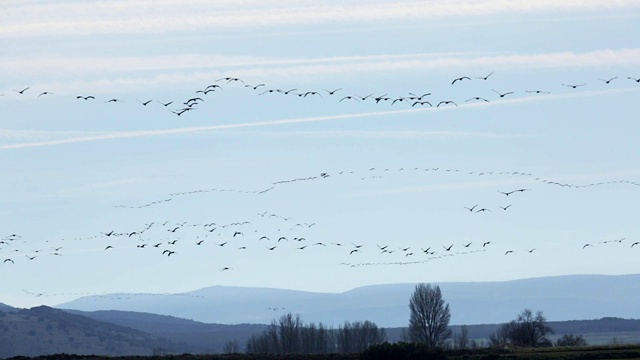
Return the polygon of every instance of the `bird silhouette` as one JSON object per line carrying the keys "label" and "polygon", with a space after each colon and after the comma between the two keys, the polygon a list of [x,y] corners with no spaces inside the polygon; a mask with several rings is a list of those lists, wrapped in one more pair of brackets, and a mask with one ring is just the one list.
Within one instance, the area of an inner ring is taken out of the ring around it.
{"label": "bird silhouette", "polygon": [[469,102],[471,101],[478,100],[486,102],[489,102],[489,100],[479,97],[475,96],[477,97],[475,97],[465,100],[465,102]]}
{"label": "bird silhouette", "polygon": [[12,90],[19,93],[20,94],[25,94],[23,93],[31,87],[27,87],[21,90]]}
{"label": "bird silhouette", "polygon": [[79,95],[80,96],[76,96],[76,99],[82,99],[86,101],[87,100],[91,99],[95,99],[95,97],[91,95],[87,96],[83,96]]}
{"label": "bird silhouette", "polygon": [[570,87],[574,89],[587,85],[586,83],[578,84],[563,84],[565,83],[561,84],[566,87]]}
{"label": "bird silhouette", "polygon": [[598,79],[604,82],[606,83],[604,84],[608,84],[612,81],[618,78],[617,76],[612,78],[611,78],[607,80],[608,79],[604,79],[600,78]]}
{"label": "bird silhouette", "polygon": [[450,251],[453,246],[453,244],[448,247],[443,246],[443,247],[446,251]]}
{"label": "bird silhouette", "polygon": [[513,205],[507,205],[506,207],[498,206],[500,208],[506,211],[508,208],[512,206]]}
{"label": "bird silhouette", "polygon": [[491,90],[496,93],[501,98],[503,98],[508,95],[513,94],[515,93],[513,92],[511,92],[501,93],[493,89]]}
{"label": "bird silhouette", "polygon": [[143,101],[145,102],[138,100],[140,99],[135,99],[139,102],[144,106],[146,106],[153,101],[152,99],[147,101]]}
{"label": "bird silhouette", "polygon": [[327,90],[325,88],[325,90],[329,95],[333,95],[338,91],[342,89],[343,88],[337,88],[339,89],[331,90],[333,91]]}
{"label": "bird silhouette", "polygon": [[466,76],[461,77],[457,78],[452,81],[451,85],[455,84],[457,81],[461,81],[465,79],[470,80],[471,80],[471,78]]}
{"label": "bird silhouette", "polygon": [[37,96],[38,98],[44,95],[52,95],[52,93],[47,91],[41,93]]}
{"label": "bird silhouette", "polygon": [[493,71],[484,77],[476,77],[477,79],[481,79],[486,81],[494,72]]}
{"label": "bird silhouette", "polygon": [[438,107],[443,104],[448,105],[448,104],[452,104],[456,106],[456,107],[458,106],[454,101],[450,101],[448,100],[446,101],[440,101],[436,107]]}
{"label": "bird silhouette", "polygon": [[15,264],[15,263],[12,259],[8,258],[4,260],[3,263],[11,262],[11,263]]}
{"label": "bird silhouette", "polygon": [[482,246],[485,247],[485,246],[490,244],[490,241],[486,241],[488,242],[484,242]]}
{"label": "bird silhouette", "polygon": [[467,207],[463,207],[466,209],[470,211],[470,212],[474,212],[472,211],[479,205],[477,204],[471,207],[472,208]]}
{"label": "bird silhouette", "polygon": [[632,77],[628,77],[626,78],[634,81],[637,83],[640,83],[640,78],[636,78],[638,79]]}
{"label": "bird silhouette", "polygon": [[413,107],[417,105],[423,105],[428,104],[431,108],[432,106],[432,104],[428,101],[417,101],[412,104],[412,108]]}
{"label": "bird silhouette", "polygon": [[515,252],[510,250],[508,251],[507,252],[506,250],[505,255],[507,255],[511,253],[515,254]]}

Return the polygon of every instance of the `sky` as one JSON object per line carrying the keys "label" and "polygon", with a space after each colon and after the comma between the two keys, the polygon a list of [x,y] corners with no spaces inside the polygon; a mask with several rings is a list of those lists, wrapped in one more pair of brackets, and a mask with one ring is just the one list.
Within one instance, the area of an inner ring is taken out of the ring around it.
{"label": "sky", "polygon": [[637,205],[640,201],[640,122],[640,50],[638,46],[640,6],[637,1],[383,1],[181,1],[8,1],[0,4],[0,162],[4,174],[0,179],[0,302],[19,307],[59,304],[82,296],[115,293],[182,293],[213,285],[267,287],[336,293],[371,284],[464,281],[495,281],[572,274],[630,274],[639,272],[640,242]]}

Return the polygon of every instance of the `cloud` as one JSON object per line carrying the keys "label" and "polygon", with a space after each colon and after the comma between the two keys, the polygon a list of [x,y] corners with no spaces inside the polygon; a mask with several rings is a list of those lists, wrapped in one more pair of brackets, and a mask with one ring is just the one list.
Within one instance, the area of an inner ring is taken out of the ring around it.
{"label": "cloud", "polygon": [[261,132],[257,134],[268,136],[287,137],[302,137],[353,138],[384,139],[406,140],[413,139],[428,139],[439,138],[443,139],[474,138],[509,138],[532,137],[536,135],[526,134],[507,134],[487,132],[444,131],[397,130],[382,130],[378,131],[360,130],[352,131],[297,131],[275,132]]}
{"label": "cloud", "polygon": [[166,1],[151,2],[147,1],[72,2],[33,5],[14,2],[3,6],[3,12],[0,16],[0,37],[18,37],[64,35],[155,33],[165,33],[214,29],[254,29],[335,23],[345,24],[419,20],[453,17],[486,16],[508,13],[525,14],[544,12],[602,11],[609,9],[625,9],[639,7],[636,0],[593,0],[589,1],[569,0],[564,1],[548,0],[527,1],[499,0],[471,1],[466,0],[434,1],[412,1],[394,2],[376,1],[364,3],[353,1],[296,1],[275,2],[248,0],[239,2],[219,1],[186,0],[178,3]]}
{"label": "cloud", "polygon": [[476,103],[462,104],[457,107],[452,107],[409,109],[361,113],[285,119],[267,121],[192,127],[155,130],[146,130],[122,132],[114,132],[86,135],[61,139],[38,141],[0,145],[0,150],[7,150],[48,146],[119,139],[188,134],[224,130],[276,126],[290,124],[299,124],[343,120],[350,120],[374,117],[382,117],[391,115],[449,111],[458,111],[462,109],[479,108],[492,106],[509,105],[531,102],[548,101],[570,98],[588,97],[627,92],[639,92],[640,88],[630,88],[626,89],[612,89],[608,90],[575,92],[555,95],[532,96],[494,101],[489,103]]}

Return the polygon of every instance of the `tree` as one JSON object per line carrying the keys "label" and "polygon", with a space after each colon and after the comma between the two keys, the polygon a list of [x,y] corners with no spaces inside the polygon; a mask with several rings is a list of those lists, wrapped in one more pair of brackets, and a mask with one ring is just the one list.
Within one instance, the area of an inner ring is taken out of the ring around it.
{"label": "tree", "polygon": [[230,340],[225,343],[223,348],[223,352],[226,354],[236,354],[240,353],[240,345],[238,341],[236,340]]}
{"label": "tree", "polygon": [[340,353],[348,353],[361,352],[368,348],[369,346],[382,343],[386,341],[386,331],[370,321],[366,321],[362,322],[358,321],[353,323],[346,321],[343,325],[339,326],[336,337],[337,347],[337,351]]}
{"label": "tree", "polygon": [[588,346],[588,342],[584,339],[582,335],[566,334],[561,337],[557,339],[555,345],[559,347],[585,346]]}
{"label": "tree", "polygon": [[439,286],[421,283],[417,285],[410,299],[409,307],[410,311],[409,334],[411,341],[423,343],[429,348],[442,347],[447,339],[451,336],[451,332],[448,327],[450,316],[449,305],[443,300]]}
{"label": "tree", "polygon": [[535,317],[530,309],[525,309],[520,313],[516,319],[506,324],[501,325],[490,337],[491,346],[499,346],[507,344],[529,347],[544,347],[552,345],[551,341],[545,335],[553,333],[553,329],[548,326],[546,320],[541,311],[537,311]]}
{"label": "tree", "polygon": [[468,328],[466,325],[462,325],[460,333],[453,334],[453,348],[458,349],[465,349],[469,348],[470,344],[470,342],[468,332]]}

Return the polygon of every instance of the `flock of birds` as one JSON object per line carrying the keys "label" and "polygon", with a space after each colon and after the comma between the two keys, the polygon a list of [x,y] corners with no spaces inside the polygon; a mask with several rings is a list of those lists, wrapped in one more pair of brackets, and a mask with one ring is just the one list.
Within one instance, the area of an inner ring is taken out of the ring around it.
{"label": "flock of birds", "polygon": [[[321,98],[328,97],[335,98],[338,103],[349,102],[369,102],[377,104],[387,103],[391,105],[402,104],[412,107],[425,107],[458,106],[458,103],[488,102],[518,95],[517,90],[501,91],[491,88],[492,97],[476,95],[458,100],[448,99],[431,100],[434,95],[430,92],[410,92],[406,95],[392,96],[387,93],[381,94],[370,93],[365,95],[351,94],[344,94],[344,88],[326,89],[302,90],[295,88],[284,88],[268,87],[265,83],[249,84],[242,79],[235,77],[223,77],[198,89],[193,93],[181,100],[134,99],[143,107],[149,107],[154,103],[165,108],[177,116],[181,116],[197,109],[205,100],[210,93],[215,93],[225,89],[221,84],[227,85],[236,84],[252,91],[259,96],[270,96],[277,95],[304,98]],[[79,101],[100,101],[106,104],[114,104],[132,100],[112,97],[101,99],[93,95],[81,94],[74,97]],[[487,81],[493,76],[494,71],[484,76],[462,76],[451,80],[451,86],[459,86],[463,83],[474,80]],[[40,89],[34,92],[35,98],[47,97],[55,95],[52,91]],[[28,96],[32,91],[31,86],[20,89],[14,89],[15,96]],[[588,86],[588,83],[579,83],[575,84],[561,83],[562,88],[576,89]],[[530,94],[551,94],[550,90],[527,89],[519,92]],[[616,76],[609,78],[597,78],[602,84],[608,85],[620,78]],[[640,78],[627,76],[625,80],[640,84]]]}
{"label": "flock of birds", "polygon": [[[395,257],[395,261],[340,263],[352,267],[378,265],[403,265],[418,264],[439,259],[485,252],[494,249],[491,241],[440,244],[436,243],[426,244],[421,247],[380,244],[373,245],[363,243],[319,240],[312,231],[318,225],[314,222],[300,221],[274,213],[260,212],[253,219],[224,223],[212,221],[204,223],[172,222],[167,220],[147,223],[135,229],[123,230],[112,229],[87,237],[73,239],[83,242],[101,240],[107,240],[103,248],[93,247],[91,251],[113,251],[130,249],[155,251],[159,256],[172,257],[179,256],[183,250],[182,246],[207,247],[223,250],[245,251],[251,248],[262,249],[267,252],[276,252],[286,248],[301,251],[333,247],[352,257],[365,253],[388,257]],[[585,184],[570,184],[541,178],[529,173],[514,171],[466,171],[459,169],[433,167],[429,168],[418,167],[391,169],[374,167],[357,171],[323,172],[316,176],[301,177],[273,182],[267,191],[289,184],[326,179],[342,176],[352,176],[365,180],[409,172],[426,173],[460,174],[464,176],[495,176],[524,177],[536,182],[557,186],[577,189],[616,184],[640,186],[640,182],[617,180]],[[0,239],[0,253],[5,255],[3,264],[10,265],[20,261],[33,261],[42,256],[63,256],[65,252],[64,238],[52,244],[48,239],[46,247],[32,248],[32,243],[18,234],[10,234]],[[513,211],[515,197],[534,190],[530,188],[496,189],[496,196],[504,200],[502,205],[461,204],[460,211],[474,214]],[[169,198],[137,206],[117,205],[128,208],[142,208],[169,202],[175,197],[215,192],[230,192],[254,194],[263,194],[266,190],[246,191],[235,189],[201,189],[192,191],[171,193]],[[630,242],[624,239],[608,240],[593,244],[587,243],[582,246],[583,251],[600,244],[614,244],[640,248],[640,241]],[[521,250],[502,248],[504,256],[515,256]],[[220,272],[234,270],[229,265],[218,268]],[[529,248],[524,253],[534,253],[537,248]]]}
{"label": "flock of birds", "polygon": [[[347,267],[419,264],[455,256],[465,256],[492,251],[508,256],[535,253],[537,248],[520,249],[498,248],[490,241],[475,241],[460,243],[431,243],[416,247],[396,244],[371,244],[354,241],[326,240],[320,239],[313,233],[316,223],[296,220],[273,213],[261,212],[256,214],[257,218],[226,223],[215,222],[197,223],[166,221],[150,222],[133,229],[123,230],[110,229],[82,238],[72,239],[93,246],[89,251],[150,251],[167,258],[174,258],[186,252],[185,246],[227,251],[244,251],[256,249],[266,252],[278,252],[284,248],[301,252],[318,251],[325,248],[339,249],[343,255],[353,258],[369,253],[385,259],[374,262],[340,262]],[[142,107],[161,106],[177,116],[181,116],[198,108],[210,94],[218,92],[233,84],[247,89],[259,96],[288,96],[302,98],[334,98],[339,103],[353,102],[387,103],[392,106],[403,104],[410,107],[424,107],[458,106],[460,100],[444,99],[433,100],[430,92],[410,93],[401,96],[379,95],[372,93],[366,95],[346,94],[342,88],[314,90],[271,88],[264,84],[248,84],[240,78],[224,77],[195,91],[184,100],[165,101],[152,99],[135,99]],[[317,175],[274,181],[262,189],[250,190],[227,188],[213,188],[171,193],[168,197],[138,205],[115,205],[122,208],[141,209],[169,203],[180,197],[216,192],[262,195],[289,184],[303,182],[328,181],[342,177],[350,177],[362,180],[372,180],[403,173],[446,173],[485,177],[494,176],[523,177],[534,183],[578,189],[617,184],[640,186],[640,181],[616,180],[583,184],[574,184],[548,179],[528,173],[515,171],[480,171],[438,167],[372,168],[359,170],[323,172]],[[37,261],[44,256],[60,257],[67,254],[67,241],[49,239],[36,248],[31,240],[19,234],[9,234],[0,239],[0,258],[5,267],[21,262]],[[514,204],[511,200],[532,190],[531,188],[496,189],[496,195],[504,200],[502,205],[460,204],[460,211],[474,214],[513,211]],[[492,96],[473,96],[462,100],[467,103],[492,101],[518,95],[517,91],[500,91],[490,88]],[[640,242],[621,239],[582,244],[582,250],[586,251],[595,246],[608,244],[640,249]],[[483,76],[463,76],[453,79],[449,85],[458,86],[469,81],[487,81],[494,76],[493,72]],[[36,98],[55,96],[52,92],[25,88],[14,90],[15,96],[28,96],[33,93]],[[100,99],[93,95],[76,95],[78,101],[101,101],[107,105],[126,101],[120,98]],[[613,77],[598,79],[604,86],[625,78]],[[575,89],[586,87],[587,83],[572,84],[562,83],[563,88]],[[61,294],[24,291],[34,296],[57,296]],[[548,90],[528,89],[522,93],[549,94]],[[220,266],[218,272],[233,271],[232,266]],[[626,76],[626,80],[640,84],[640,79]],[[265,221],[272,223],[265,227]]]}

